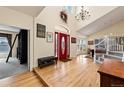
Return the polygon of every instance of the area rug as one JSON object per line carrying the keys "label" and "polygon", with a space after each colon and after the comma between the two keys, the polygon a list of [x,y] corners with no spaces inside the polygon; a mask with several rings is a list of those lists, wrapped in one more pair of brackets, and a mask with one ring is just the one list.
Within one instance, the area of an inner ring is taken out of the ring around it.
{"label": "area rug", "polygon": [[71,61],[73,59],[64,59],[62,60],[59,61],[66,62]]}
{"label": "area rug", "polygon": [[10,58],[7,64],[6,62],[6,58],[2,58],[4,59],[0,59],[0,79],[1,79],[14,75],[18,73],[22,73],[23,72],[28,71],[28,69],[27,64],[24,64],[20,65],[19,60],[15,58]]}

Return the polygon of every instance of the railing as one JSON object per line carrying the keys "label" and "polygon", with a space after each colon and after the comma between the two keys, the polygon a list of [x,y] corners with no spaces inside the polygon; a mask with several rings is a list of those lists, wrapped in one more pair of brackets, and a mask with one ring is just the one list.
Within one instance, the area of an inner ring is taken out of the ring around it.
{"label": "railing", "polygon": [[[101,56],[104,57],[104,53],[101,53],[101,55],[97,55],[97,50],[101,51],[100,50],[102,51],[103,49],[106,55],[109,55],[110,50],[111,52],[115,52],[122,53],[123,54],[122,61],[124,61],[124,36],[107,36],[107,37],[100,39],[96,39],[95,43],[94,46],[94,62],[98,61],[95,59],[101,59],[97,57],[99,56],[100,58]],[[100,41],[98,42],[96,42],[96,41]]]}
{"label": "railing", "polygon": [[[106,53],[107,43],[106,45],[107,38],[103,38],[99,40],[98,39],[93,42],[95,42],[94,49],[94,62],[99,61],[100,61],[100,57],[104,57],[104,55],[102,54],[104,50]],[[101,50],[101,53],[97,54],[98,50],[100,52]]]}
{"label": "railing", "polygon": [[111,36],[107,37],[109,38],[108,42],[109,40],[109,45],[108,43],[109,47],[109,51],[124,51],[124,36]]}

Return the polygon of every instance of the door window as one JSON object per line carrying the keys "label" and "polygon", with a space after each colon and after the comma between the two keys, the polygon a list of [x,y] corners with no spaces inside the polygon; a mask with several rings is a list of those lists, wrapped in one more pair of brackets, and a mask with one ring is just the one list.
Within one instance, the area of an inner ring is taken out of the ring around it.
{"label": "door window", "polygon": [[62,47],[61,50],[62,48],[62,54],[66,53],[65,52],[65,39],[63,35],[62,40],[62,45],[61,43]]}

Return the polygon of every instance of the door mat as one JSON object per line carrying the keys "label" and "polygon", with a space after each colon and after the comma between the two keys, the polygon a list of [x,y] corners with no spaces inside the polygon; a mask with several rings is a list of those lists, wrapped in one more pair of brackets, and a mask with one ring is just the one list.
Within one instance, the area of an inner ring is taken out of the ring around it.
{"label": "door mat", "polygon": [[71,61],[73,59],[64,59],[62,60],[59,61],[66,62]]}

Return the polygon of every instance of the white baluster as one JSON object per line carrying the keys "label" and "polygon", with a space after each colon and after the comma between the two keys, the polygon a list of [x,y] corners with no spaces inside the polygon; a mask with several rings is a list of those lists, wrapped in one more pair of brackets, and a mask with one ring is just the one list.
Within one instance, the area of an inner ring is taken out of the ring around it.
{"label": "white baluster", "polygon": [[116,41],[115,39],[116,45],[116,51],[118,51],[117,48],[117,35],[116,37]]}
{"label": "white baluster", "polygon": [[116,52],[116,35],[114,38],[114,48]]}
{"label": "white baluster", "polygon": [[123,54],[122,62],[124,62],[124,51]]}
{"label": "white baluster", "polygon": [[[124,62],[124,43],[123,46],[123,55],[122,62]],[[124,38],[124,35],[123,36]]]}
{"label": "white baluster", "polygon": [[[96,44],[94,44],[94,63],[96,63],[96,46],[97,48]],[[95,42],[95,40],[93,41]]]}
{"label": "white baluster", "polygon": [[[122,52],[124,52],[124,40],[123,43],[123,47]],[[124,38],[124,35],[121,36]]]}
{"label": "white baluster", "polygon": [[[123,53],[123,44],[121,44],[121,50]],[[122,39],[123,39],[123,35],[121,35],[121,39],[122,38],[121,41],[124,41]],[[122,43],[123,43],[124,42],[122,42]]]}
{"label": "white baluster", "polygon": [[121,47],[120,46],[121,46],[120,43],[120,35],[119,37],[119,52]]}
{"label": "white baluster", "polygon": [[109,48],[111,52],[111,35],[109,38]]}
{"label": "white baluster", "polygon": [[107,42],[106,47],[107,48],[106,55],[107,53],[107,56],[110,49],[110,45],[109,47],[110,41],[110,36],[108,36],[106,40],[106,44]]}
{"label": "white baluster", "polygon": [[117,35],[117,51],[119,51],[119,41],[118,43],[119,39],[119,35]]}

